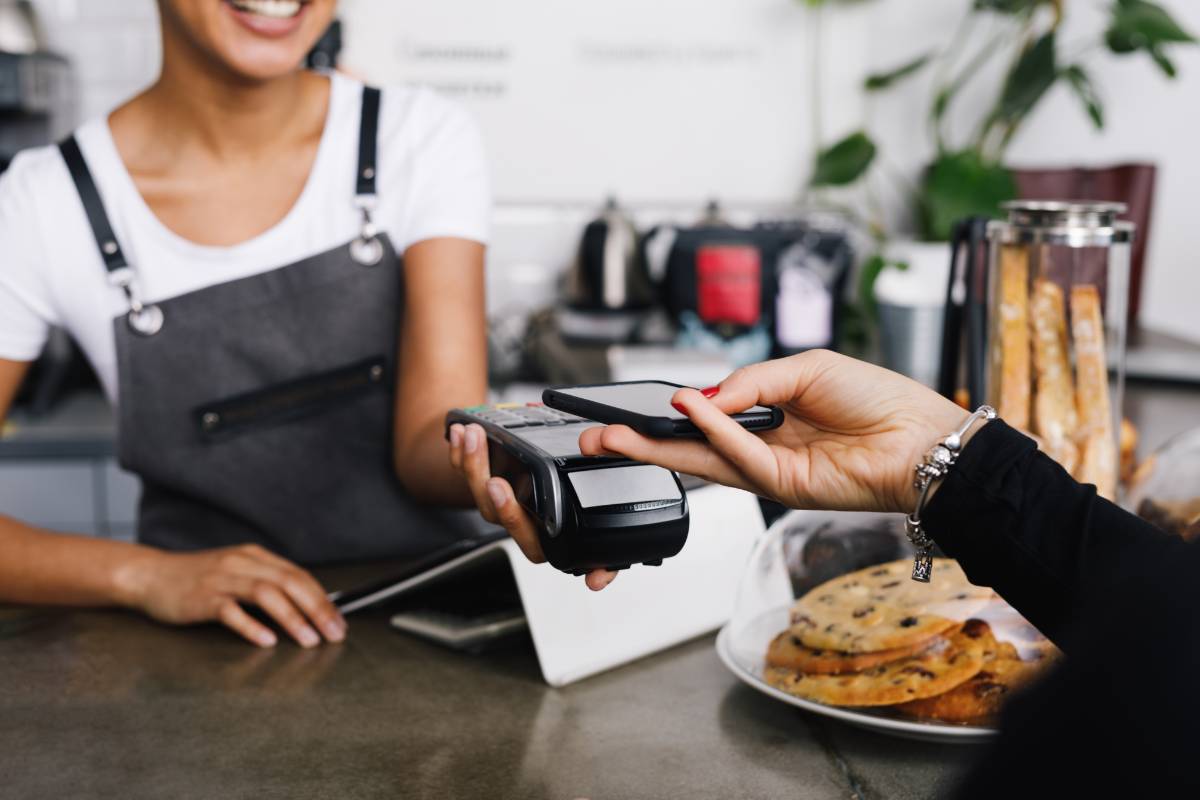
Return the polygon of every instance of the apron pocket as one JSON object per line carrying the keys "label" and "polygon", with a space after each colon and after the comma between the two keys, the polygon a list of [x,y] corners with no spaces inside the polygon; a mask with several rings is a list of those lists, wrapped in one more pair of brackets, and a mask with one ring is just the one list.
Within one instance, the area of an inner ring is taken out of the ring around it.
{"label": "apron pocket", "polygon": [[248,430],[288,422],[320,413],[367,393],[386,387],[386,359],[381,355],[345,366],[266,387],[258,390],[203,404],[192,411],[193,420],[202,440],[211,442],[230,438]]}

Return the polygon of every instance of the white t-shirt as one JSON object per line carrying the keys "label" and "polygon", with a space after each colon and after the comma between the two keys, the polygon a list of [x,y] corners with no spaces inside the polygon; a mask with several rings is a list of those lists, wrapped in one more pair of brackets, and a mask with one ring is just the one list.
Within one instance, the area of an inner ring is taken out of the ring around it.
{"label": "white t-shirt", "polygon": [[[76,134],[124,253],[135,270],[139,288],[147,301],[155,302],[283,266],[346,243],[359,232],[361,214],[353,207],[362,84],[334,73],[326,124],[309,178],[294,206],[279,223],[253,239],[231,247],[202,246],[185,239],[163,226],[144,201],[119,157],[105,117],[84,124]],[[51,326],[62,326],[75,338],[94,367],[110,400],[117,401],[115,342],[111,320],[129,310],[122,291],[108,284],[106,271],[77,192],[56,146],[22,152],[0,179],[0,359],[31,361],[39,355]],[[489,182],[481,138],[476,124],[464,109],[424,88],[387,88],[382,94],[378,140],[378,208],[373,217],[400,253],[418,241],[442,236],[486,242],[490,217]]]}

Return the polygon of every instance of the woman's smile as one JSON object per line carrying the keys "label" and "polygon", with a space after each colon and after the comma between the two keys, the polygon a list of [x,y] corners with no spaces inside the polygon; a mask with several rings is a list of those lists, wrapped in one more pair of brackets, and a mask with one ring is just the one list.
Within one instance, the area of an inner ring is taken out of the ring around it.
{"label": "woman's smile", "polygon": [[224,0],[224,5],[230,9],[234,17],[244,26],[256,34],[273,37],[287,36],[300,28],[304,12],[310,0]]}

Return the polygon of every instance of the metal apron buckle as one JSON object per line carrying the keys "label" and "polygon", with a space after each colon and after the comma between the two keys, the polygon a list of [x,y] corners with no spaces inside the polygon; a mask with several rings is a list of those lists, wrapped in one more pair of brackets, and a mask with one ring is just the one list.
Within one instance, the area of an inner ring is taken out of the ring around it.
{"label": "metal apron buckle", "polygon": [[131,331],[142,337],[152,337],[161,330],[165,321],[165,315],[157,304],[144,305],[134,285],[134,273],[130,267],[123,267],[109,273],[109,283],[121,289],[125,295],[130,309],[126,316],[126,322]]}
{"label": "metal apron buckle", "polygon": [[380,263],[384,254],[384,248],[378,237],[378,230],[373,222],[371,214],[375,207],[375,195],[357,195],[355,199],[355,206],[361,211],[362,219],[359,236],[350,243],[350,256],[357,263],[364,266],[374,266]]}

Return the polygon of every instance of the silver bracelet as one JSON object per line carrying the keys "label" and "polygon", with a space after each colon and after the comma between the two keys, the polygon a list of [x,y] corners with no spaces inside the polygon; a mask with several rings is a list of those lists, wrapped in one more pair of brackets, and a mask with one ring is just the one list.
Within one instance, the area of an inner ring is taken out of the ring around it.
{"label": "silver bracelet", "polygon": [[944,478],[958,460],[962,445],[962,439],[975,423],[981,420],[994,420],[997,415],[994,408],[983,405],[970,415],[957,430],[945,437],[940,443],[936,444],[925,454],[922,462],[916,465],[914,486],[919,492],[915,510],[905,518],[905,533],[915,549],[912,579],[919,582],[930,582],[932,570],[932,558],[931,551],[934,544],[923,529],[920,517],[928,497],[929,490],[934,481]]}

